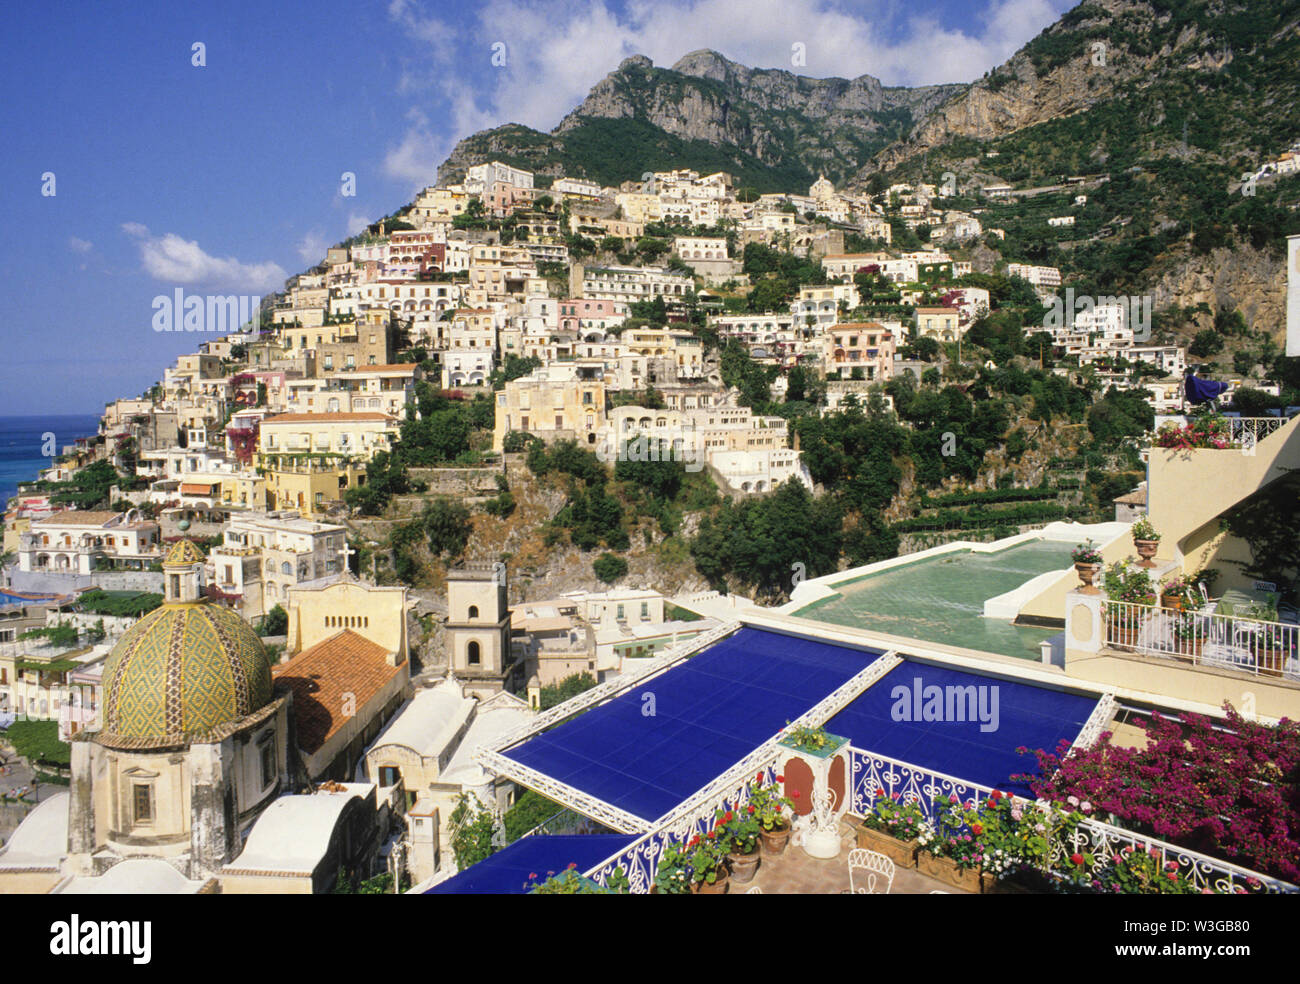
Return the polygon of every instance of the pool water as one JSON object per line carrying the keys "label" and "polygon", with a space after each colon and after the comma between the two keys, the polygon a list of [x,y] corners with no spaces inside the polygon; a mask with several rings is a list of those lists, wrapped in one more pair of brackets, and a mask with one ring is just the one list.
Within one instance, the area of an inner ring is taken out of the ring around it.
{"label": "pool water", "polygon": [[810,604],[792,614],[813,620],[877,631],[925,641],[1035,660],[1040,659],[1040,642],[1061,630],[1044,627],[1013,625],[1008,621],[982,616],[984,601],[1015,588],[1041,574],[1071,567],[1071,543],[1039,540],[1016,545],[995,553],[952,552],[924,559],[837,585],[839,595]]}

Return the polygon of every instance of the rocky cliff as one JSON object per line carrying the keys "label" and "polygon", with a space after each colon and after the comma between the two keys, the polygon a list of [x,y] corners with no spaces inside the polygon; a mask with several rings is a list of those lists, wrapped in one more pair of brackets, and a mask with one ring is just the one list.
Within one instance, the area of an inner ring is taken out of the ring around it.
{"label": "rocky cliff", "polygon": [[[513,124],[476,134],[460,143],[439,171],[439,180],[455,179],[470,164],[495,156],[532,167],[544,174],[577,173],[600,179],[609,174],[608,161],[594,158],[592,152],[613,123],[625,124],[618,134],[649,149],[647,168],[655,166],[654,150],[671,151],[682,159],[671,166],[708,167],[717,164],[739,171],[741,180],[767,168],[805,184],[822,172],[835,181],[855,173],[874,152],[905,133],[915,122],[965,86],[887,87],[874,77],[813,79],[782,70],[748,68],[708,49],[686,55],[670,68],[657,68],[646,56],[630,56],[591,90],[587,97],[548,134]],[[618,181],[640,176],[631,172],[620,174]],[[720,158],[708,153],[709,148],[723,153]]]}

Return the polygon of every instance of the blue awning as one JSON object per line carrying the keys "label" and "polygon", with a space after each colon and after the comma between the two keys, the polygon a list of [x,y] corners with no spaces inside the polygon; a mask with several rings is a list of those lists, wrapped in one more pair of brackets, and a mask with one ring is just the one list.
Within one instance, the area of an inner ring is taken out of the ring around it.
{"label": "blue awning", "polygon": [[509,758],[650,822],[663,816],[726,771],[878,658],[882,651],[857,649],[746,627],[676,667],[623,694],[503,753]]}
{"label": "blue awning", "polygon": [[532,887],[545,881],[553,874],[559,874],[573,863],[579,875],[622,850],[636,838],[631,835],[536,835],[523,838],[429,890],[424,894],[526,894]]}
{"label": "blue awning", "polygon": [[[849,737],[854,747],[976,783],[1023,795],[1031,795],[1026,784],[1012,781],[1010,776],[1037,772],[1034,757],[1017,753],[1018,746],[1055,751],[1062,738],[1073,742],[1098,701],[1095,697],[1076,695],[1043,687],[905,660],[826,724],[827,731]],[[936,687],[943,700],[944,718],[960,716],[949,711],[948,694],[953,693],[952,707],[964,720],[925,720],[928,700],[936,694],[928,688]],[[996,729],[991,727],[996,694]],[[975,705],[968,700],[974,687]]]}

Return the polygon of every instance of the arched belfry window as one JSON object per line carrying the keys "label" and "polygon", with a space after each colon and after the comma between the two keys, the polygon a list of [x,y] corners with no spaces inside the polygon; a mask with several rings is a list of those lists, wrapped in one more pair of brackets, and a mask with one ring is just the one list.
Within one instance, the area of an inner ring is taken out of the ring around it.
{"label": "arched belfry window", "polygon": [[467,660],[469,665],[479,665],[481,661],[481,651],[480,644],[476,641],[470,641],[467,647]]}

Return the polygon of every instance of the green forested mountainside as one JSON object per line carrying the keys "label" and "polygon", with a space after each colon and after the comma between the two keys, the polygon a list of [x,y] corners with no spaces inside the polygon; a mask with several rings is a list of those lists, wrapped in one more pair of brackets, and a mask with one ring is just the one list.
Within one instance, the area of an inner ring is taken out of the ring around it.
{"label": "green forested mountainside", "polygon": [[[907,140],[882,152],[877,183],[922,179],[937,183],[950,172],[970,203],[988,204],[983,226],[1005,228],[1006,239],[989,245],[1014,259],[1062,267],[1081,293],[1143,292],[1177,264],[1193,262],[1217,249],[1248,247],[1280,255],[1286,235],[1300,232],[1300,187],[1285,179],[1242,189],[1241,176],[1282,152],[1300,136],[1300,5],[1280,0],[1229,2],[1149,0],[1080,4],[1004,64],[946,105],[971,109],[1014,90],[1022,102],[1043,101],[1042,119],[1029,114],[1014,132],[999,134],[955,127],[936,137],[933,120],[923,120]],[[997,181],[1022,189],[1056,186],[1072,175],[1089,179],[1084,185],[996,204],[979,201],[975,190]],[[1058,116],[1045,111],[1087,88],[1095,89],[1084,108]],[[1074,214],[1074,227],[1049,228],[1047,218]],[[1104,44],[1104,64],[1094,64],[1094,44]],[[1087,205],[1074,207],[1074,195],[1086,192]]]}

